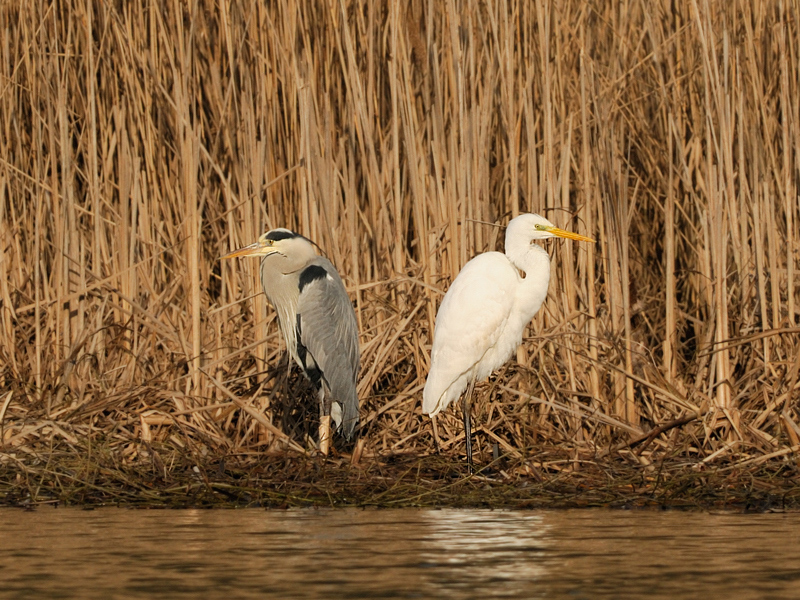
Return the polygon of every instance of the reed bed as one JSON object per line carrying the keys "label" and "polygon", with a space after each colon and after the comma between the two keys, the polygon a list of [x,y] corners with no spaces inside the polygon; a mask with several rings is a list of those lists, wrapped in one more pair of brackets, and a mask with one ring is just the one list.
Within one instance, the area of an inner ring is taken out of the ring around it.
{"label": "reed bed", "polygon": [[[10,0],[0,5],[0,442],[0,502],[99,501],[165,504],[199,501],[193,490],[236,503],[443,503],[570,504],[576,492],[590,504],[620,504],[643,495],[664,503],[699,503],[704,489],[714,498],[747,498],[757,486],[761,505],[796,505],[800,348],[797,287],[800,151],[800,10],[796,2],[757,0],[423,2],[200,0],[124,3],[101,0]],[[598,239],[597,245],[554,243],[551,290],[515,359],[479,388],[474,411],[476,457],[488,470],[470,478],[460,464],[463,436],[456,410],[437,417],[437,437],[420,408],[437,305],[461,266],[478,252],[502,248],[504,224],[521,212],[539,212],[560,225]],[[339,269],[355,304],[361,335],[361,441],[326,461],[313,456],[314,396],[287,359],[273,313],[260,290],[257,261],[218,261],[220,256],[281,225],[314,239]]]}

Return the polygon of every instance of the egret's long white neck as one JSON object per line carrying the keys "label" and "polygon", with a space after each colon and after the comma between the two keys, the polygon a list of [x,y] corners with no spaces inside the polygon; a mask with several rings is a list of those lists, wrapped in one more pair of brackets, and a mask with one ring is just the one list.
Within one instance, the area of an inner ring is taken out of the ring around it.
{"label": "egret's long white neck", "polygon": [[516,230],[511,226],[516,225],[512,222],[507,231],[505,239],[505,253],[514,265],[523,272],[527,272],[527,265],[530,259],[529,256],[533,248],[539,248],[532,245],[530,236]]}
{"label": "egret's long white neck", "polygon": [[546,298],[549,285],[550,271],[550,256],[543,247],[531,242],[529,237],[514,236],[510,240],[506,238],[506,254],[513,265],[523,273],[523,278],[517,290],[516,297],[517,313],[526,325],[537,312]]}

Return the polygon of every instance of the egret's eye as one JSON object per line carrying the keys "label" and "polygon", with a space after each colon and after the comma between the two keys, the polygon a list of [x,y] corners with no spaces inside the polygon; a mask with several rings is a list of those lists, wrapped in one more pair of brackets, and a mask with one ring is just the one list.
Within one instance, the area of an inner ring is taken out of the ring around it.
{"label": "egret's eye", "polygon": [[547,228],[543,225],[541,224],[536,224],[534,228],[539,231],[543,231]]}

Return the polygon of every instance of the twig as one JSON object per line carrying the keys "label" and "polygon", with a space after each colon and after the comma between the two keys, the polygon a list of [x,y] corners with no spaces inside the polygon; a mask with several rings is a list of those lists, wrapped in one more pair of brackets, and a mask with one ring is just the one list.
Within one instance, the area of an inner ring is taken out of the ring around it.
{"label": "twig", "polygon": [[293,449],[305,454],[305,449],[300,446],[295,442],[286,434],[271,423],[260,413],[247,404],[242,401],[231,392],[220,382],[214,377],[207,373],[202,369],[200,369],[209,379],[213,384],[231,399],[234,403],[251,416],[275,436],[283,440]]}
{"label": "twig", "polygon": [[677,427],[684,425],[700,418],[700,413],[692,413],[662,424],[641,435],[603,451],[597,457],[602,458],[608,455],[619,451],[626,448],[631,448],[640,444],[643,444],[639,451],[639,453],[658,436],[665,432]]}

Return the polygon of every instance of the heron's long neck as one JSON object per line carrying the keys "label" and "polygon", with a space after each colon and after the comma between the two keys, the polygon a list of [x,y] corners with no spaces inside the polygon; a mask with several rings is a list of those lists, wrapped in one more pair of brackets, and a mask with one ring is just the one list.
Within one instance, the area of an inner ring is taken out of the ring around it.
{"label": "heron's long neck", "polygon": [[269,301],[278,314],[278,323],[289,353],[299,365],[299,360],[296,355],[297,351],[296,318],[298,300],[297,293],[296,278],[292,279],[291,273],[287,276],[284,272],[288,265],[283,257],[272,255],[263,257],[261,264],[261,275],[262,285]]}
{"label": "heron's long neck", "polygon": [[520,317],[526,325],[537,312],[546,298],[549,285],[550,271],[550,255],[540,246],[526,241],[522,243],[510,244],[506,249],[506,254],[514,265],[525,274],[519,286],[516,298],[516,306]]}

